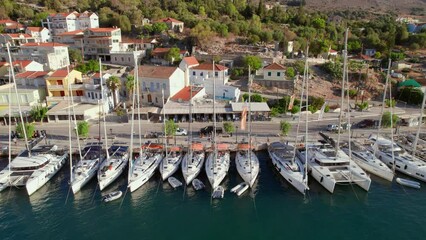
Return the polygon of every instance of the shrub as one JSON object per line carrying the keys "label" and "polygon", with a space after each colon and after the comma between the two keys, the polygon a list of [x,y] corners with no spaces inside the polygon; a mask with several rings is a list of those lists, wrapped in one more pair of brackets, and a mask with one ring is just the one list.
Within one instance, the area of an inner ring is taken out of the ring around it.
{"label": "shrub", "polygon": [[385,101],[386,107],[395,107],[396,103],[395,99],[389,100],[391,99],[386,99]]}
{"label": "shrub", "polygon": [[324,112],[327,113],[330,111],[330,106],[328,105],[326,105],[324,109]]}
{"label": "shrub", "polygon": [[391,126],[391,122],[392,123],[392,127],[396,127],[397,122],[399,121],[399,117],[398,116],[393,114],[392,117],[392,122],[391,119],[391,114],[388,110],[387,112],[383,113],[381,123],[382,127],[386,127],[387,128]]}
{"label": "shrub", "polygon": [[77,132],[80,138],[81,137],[88,137],[89,133],[89,123],[85,121],[79,121],[77,124]]}
{"label": "shrub", "polygon": [[280,130],[282,135],[287,135],[291,129],[291,124],[289,122],[285,121],[281,121],[280,124]]}
{"label": "shrub", "polygon": [[359,110],[362,111],[368,109],[369,103],[367,102],[361,102],[363,103],[359,103],[356,105]]}
{"label": "shrub", "polygon": [[[25,123],[24,126],[25,126],[25,130],[27,135],[27,138],[32,138],[33,134],[34,134],[35,128],[33,124],[31,123]],[[24,130],[21,122],[19,122],[16,127],[16,131],[18,135],[19,138],[24,138]]]}
{"label": "shrub", "polygon": [[223,123],[223,127],[225,131],[225,132],[230,133],[236,132],[235,131],[235,126],[230,122],[225,122]]}
{"label": "shrub", "polygon": [[298,105],[294,105],[292,109],[291,108],[291,113],[294,114],[298,113],[300,111],[300,107]]}

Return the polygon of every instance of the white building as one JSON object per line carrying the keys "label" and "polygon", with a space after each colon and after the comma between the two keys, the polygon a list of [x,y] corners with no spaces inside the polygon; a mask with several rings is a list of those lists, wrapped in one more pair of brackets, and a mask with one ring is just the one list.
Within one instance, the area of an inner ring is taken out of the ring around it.
{"label": "white building", "polygon": [[[174,96],[178,92],[185,87],[184,77],[184,73],[181,69],[176,67],[156,66],[151,66],[143,65],[138,68],[139,79],[141,82],[142,104],[148,104],[162,107],[162,89],[164,89],[164,98],[166,103],[170,96]],[[130,73],[134,76],[134,70]]]}
{"label": "white building", "polygon": [[20,86],[30,86],[39,88],[42,87],[46,88],[46,84],[45,77],[47,77],[48,73],[47,71],[27,71],[17,74],[16,74],[15,78],[16,80],[16,84]]}
{"label": "white building", "polygon": [[184,70],[185,78],[185,86],[187,86],[191,85],[190,80],[189,82],[190,77],[190,75],[189,77],[191,71],[190,69],[199,65],[199,63],[197,59],[195,57],[191,56],[192,57],[184,57],[181,62],[180,61],[179,67],[183,72]]}
{"label": "white building", "polygon": [[191,68],[190,77],[191,82],[201,85],[205,83],[207,81],[213,81],[214,78],[216,82],[216,85],[225,85],[228,81],[229,79],[228,68],[222,65],[217,64],[209,63],[203,63],[196,66],[195,66]]}
{"label": "white building", "polygon": [[[108,73],[103,73],[102,82],[102,92],[101,89],[101,80],[100,73],[95,73],[89,78],[83,79],[84,91],[84,96],[81,97],[81,103],[99,104],[99,101],[102,101],[102,99],[106,99],[106,101],[103,101],[104,105],[104,109],[109,112],[114,107],[114,103],[112,95],[106,85],[106,81],[112,76]],[[118,98],[118,89],[116,95]]]}
{"label": "white building", "polygon": [[104,61],[110,62],[110,52],[120,52],[121,34],[121,28],[89,28],[84,31],[83,48],[85,56],[96,59],[100,58]]}
{"label": "white building", "polygon": [[79,13],[75,11],[70,13],[58,13],[49,15],[46,21],[42,21],[42,26],[47,28],[51,31],[52,35],[56,35],[61,33],[73,31],[78,30],[83,30],[89,28],[99,28],[99,20],[98,16],[94,13],[88,12]]}
{"label": "white building", "polygon": [[26,34],[28,34],[34,38],[36,42],[48,42],[52,41],[51,35],[49,30],[47,28],[43,27],[27,27],[25,31]]}
{"label": "white building", "polygon": [[74,31],[66,32],[58,34],[53,37],[53,41],[56,42],[68,45],[73,48],[75,48],[79,49],[83,47],[83,34],[84,36],[83,30],[76,30]]}
{"label": "white building", "polygon": [[32,43],[36,42],[35,38],[28,34],[18,33],[11,33],[7,34],[0,34],[0,44],[4,46],[6,46],[6,43],[10,43],[12,47],[13,46],[19,46],[26,43]]}

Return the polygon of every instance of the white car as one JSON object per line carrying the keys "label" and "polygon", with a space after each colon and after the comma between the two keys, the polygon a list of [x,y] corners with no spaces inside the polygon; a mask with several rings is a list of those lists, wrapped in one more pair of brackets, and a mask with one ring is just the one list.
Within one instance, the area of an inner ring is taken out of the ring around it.
{"label": "white car", "polygon": [[187,130],[182,128],[177,128],[175,134],[177,136],[186,136],[187,134]]}

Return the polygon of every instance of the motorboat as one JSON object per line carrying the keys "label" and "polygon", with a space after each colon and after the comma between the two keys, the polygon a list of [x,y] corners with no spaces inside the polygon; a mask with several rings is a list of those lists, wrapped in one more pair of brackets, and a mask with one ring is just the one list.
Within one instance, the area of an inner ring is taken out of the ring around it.
{"label": "motorboat", "polygon": [[251,188],[254,184],[258,176],[259,172],[259,161],[256,155],[252,150],[253,148],[247,143],[240,143],[237,147],[237,151],[235,159],[236,167],[239,174],[244,181],[249,184]]}
{"label": "motorboat", "polygon": [[171,147],[170,147],[169,151],[161,162],[159,168],[160,173],[163,181],[167,179],[171,176],[179,169],[182,159],[182,152],[180,147],[175,146]]}
{"label": "motorboat", "polygon": [[377,137],[377,135],[370,135],[369,140],[373,142],[369,148],[371,152],[375,153],[376,157],[392,169],[394,168],[395,170],[422,181],[426,182],[426,163],[408,153],[392,141],[382,137]]}
{"label": "motorboat", "polygon": [[232,191],[230,192],[237,194],[237,196],[239,196],[243,194],[249,187],[249,184],[245,182],[239,184],[230,190]]}
{"label": "motorboat", "polygon": [[370,177],[346,154],[340,149],[337,150],[328,143],[314,144],[302,147],[297,149],[297,154],[302,161],[304,160],[307,153],[308,165],[308,170],[314,178],[318,182],[331,193],[333,194],[336,184],[351,184],[353,183],[359,186],[363,189],[367,191],[369,190],[371,183]]}
{"label": "motorboat", "polygon": [[295,148],[290,144],[285,144],[281,142],[274,142],[268,145],[268,152],[271,159],[274,167],[284,179],[301,193],[305,194],[309,189],[306,176],[304,164],[295,153]]}
{"label": "motorboat", "polygon": [[132,166],[129,173],[128,186],[131,192],[133,192],[139,188],[144,184],[154,175],[155,171],[158,167],[164,156],[163,151],[163,145],[152,143],[144,144],[141,148],[141,152],[139,156],[133,161]]}
{"label": "motorboat", "polygon": [[99,168],[97,175],[98,179],[99,187],[101,191],[111,184],[113,182],[122,174],[128,163],[129,155],[128,151],[129,147],[124,145],[117,144],[113,144],[108,150],[109,156],[106,160],[102,162]]}
{"label": "motorboat", "polygon": [[113,192],[112,192],[104,196],[103,199],[104,202],[109,202],[119,199],[122,195],[122,191],[115,191]]}
{"label": "motorboat", "polygon": [[400,178],[396,178],[396,182],[400,184],[401,185],[413,188],[420,189],[421,187],[420,183],[415,181],[407,180],[409,179]]}
{"label": "motorboat", "polygon": [[201,143],[197,143],[195,142],[191,144],[190,148],[183,158],[182,161],[182,173],[185,180],[185,183],[188,185],[198,176],[202,169],[205,160],[205,156],[204,147]]}
{"label": "motorboat", "polygon": [[182,186],[182,184],[179,180],[174,177],[169,177],[168,180],[169,184],[174,188],[176,189],[177,188],[181,186]]}
{"label": "motorboat", "polygon": [[203,182],[198,179],[194,179],[192,182],[192,184],[195,190],[197,191],[202,189],[206,187],[205,186]]}
{"label": "motorboat", "polygon": [[212,194],[212,198],[215,199],[220,199],[224,197],[224,188],[221,186],[217,186],[214,190]]}
{"label": "motorboat", "polygon": [[[394,172],[373,154],[360,144],[359,144],[351,140],[351,154],[352,158],[360,167],[366,171],[389,181],[392,181],[394,176]],[[349,156],[349,146],[342,147],[342,150]]]}
{"label": "motorboat", "polygon": [[72,190],[74,194],[80,191],[82,187],[86,185],[96,174],[99,168],[101,160],[105,157],[101,154],[102,148],[102,142],[90,142],[92,143],[87,143],[82,151],[82,158],[73,168],[71,178],[71,184]]}
{"label": "motorboat", "polygon": [[217,188],[226,176],[230,166],[230,153],[228,144],[220,143],[216,147],[209,155],[207,159],[205,168],[208,179],[213,189]]}

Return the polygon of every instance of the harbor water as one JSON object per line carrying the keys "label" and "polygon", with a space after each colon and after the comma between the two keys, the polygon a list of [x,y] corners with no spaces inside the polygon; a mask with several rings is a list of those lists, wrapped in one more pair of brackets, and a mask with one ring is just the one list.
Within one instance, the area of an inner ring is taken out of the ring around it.
{"label": "harbor water", "polygon": [[[101,194],[94,179],[81,192],[74,196],[69,189],[69,168],[67,164],[50,182],[29,198],[24,188],[18,189],[7,189],[0,194],[0,239],[171,239],[356,239],[423,239],[426,234],[426,185],[422,184],[422,189],[418,190],[400,186],[396,182],[390,183],[372,176],[373,182],[368,193],[356,186],[348,185],[337,185],[334,195],[329,193],[311,178],[309,183],[310,189],[309,194],[305,197],[289,186],[272,167],[267,151],[257,152],[260,162],[261,171],[254,191],[245,193],[238,197],[229,190],[242,181],[233,163],[226,179],[222,184],[226,189],[224,199],[214,201],[210,197],[211,191],[204,170],[200,178],[208,188],[196,192],[192,187],[173,189],[167,181],[162,182],[158,173],[144,186],[133,193],[127,192],[123,198],[109,203],[101,202],[102,195],[118,189],[125,191],[127,179],[124,175]],[[0,159],[0,168],[7,166],[7,159]],[[183,178],[180,171],[174,176],[182,182]]]}

